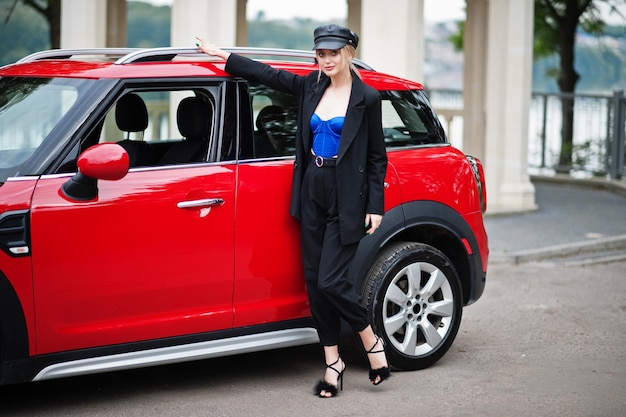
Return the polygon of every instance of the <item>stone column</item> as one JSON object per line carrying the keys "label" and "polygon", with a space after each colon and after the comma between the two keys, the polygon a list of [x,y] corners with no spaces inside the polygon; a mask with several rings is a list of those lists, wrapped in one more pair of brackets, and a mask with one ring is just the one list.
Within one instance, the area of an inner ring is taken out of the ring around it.
{"label": "stone column", "polygon": [[486,120],[485,109],[486,67],[487,24],[488,10],[488,0],[467,0],[466,17],[463,44],[464,57],[463,80],[463,142],[462,147],[464,152],[485,161],[485,124]]}
{"label": "stone column", "polygon": [[106,29],[106,47],[124,47],[128,46],[127,37],[127,0],[107,0]]}
{"label": "stone column", "polygon": [[61,48],[82,48],[107,47],[107,19],[102,17],[107,15],[107,0],[62,0],[61,11]]}
{"label": "stone column", "polygon": [[486,121],[485,144],[485,156],[482,160],[485,168],[489,212],[516,212],[536,209],[533,186],[527,173],[528,125],[531,91],[534,0],[489,0],[485,94],[485,113]]}
{"label": "stone column", "polygon": [[[347,10],[347,26],[361,37],[362,37],[362,0],[347,0],[348,5]],[[356,53],[356,57],[359,58],[361,57],[361,47],[358,47]]]}
{"label": "stone column", "polygon": [[236,46],[248,46],[248,27],[246,14],[247,8],[247,0],[237,0],[236,13]]}
{"label": "stone column", "polygon": [[127,23],[126,0],[62,0],[61,11],[61,48],[127,47]]}
{"label": "stone column", "polygon": [[360,55],[363,60],[377,70],[423,83],[424,41],[424,0],[395,0],[391,3],[378,0],[361,0],[361,30]]}
{"label": "stone column", "polygon": [[195,45],[195,36],[200,36],[222,47],[235,46],[236,42],[237,12],[237,0],[173,0],[172,9],[171,40],[171,46],[178,47],[190,47]]}

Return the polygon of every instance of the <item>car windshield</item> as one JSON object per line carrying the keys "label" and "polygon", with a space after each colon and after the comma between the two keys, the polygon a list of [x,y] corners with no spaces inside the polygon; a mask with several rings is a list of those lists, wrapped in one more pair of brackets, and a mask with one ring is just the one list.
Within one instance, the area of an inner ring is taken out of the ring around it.
{"label": "car windshield", "polygon": [[78,99],[78,86],[82,83],[94,81],[51,78],[2,77],[0,81],[0,184],[11,176],[19,175],[21,166],[30,158],[46,139],[57,125],[61,123],[63,118]]}

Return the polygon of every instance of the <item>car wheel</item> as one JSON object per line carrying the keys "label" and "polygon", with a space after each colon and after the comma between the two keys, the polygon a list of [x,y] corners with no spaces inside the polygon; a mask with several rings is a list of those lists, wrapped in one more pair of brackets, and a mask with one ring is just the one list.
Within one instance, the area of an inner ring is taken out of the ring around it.
{"label": "car wheel", "polygon": [[462,313],[462,293],[457,272],[448,258],[440,251],[429,245],[411,242],[402,242],[393,245],[382,252],[376,260],[367,275],[362,292],[362,300],[367,309],[375,332],[384,338],[387,357],[391,367],[397,370],[416,370],[431,366],[445,354],[454,340],[460,325]]}

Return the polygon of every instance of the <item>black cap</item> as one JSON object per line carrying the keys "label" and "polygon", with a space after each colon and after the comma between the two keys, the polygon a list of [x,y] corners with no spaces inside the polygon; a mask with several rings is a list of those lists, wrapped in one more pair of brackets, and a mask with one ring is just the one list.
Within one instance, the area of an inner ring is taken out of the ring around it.
{"label": "black cap", "polygon": [[356,33],[345,27],[334,24],[317,27],[314,31],[314,50],[323,49],[332,50],[336,50],[341,48],[348,44],[352,45],[355,49],[358,45],[358,41],[359,39]]}

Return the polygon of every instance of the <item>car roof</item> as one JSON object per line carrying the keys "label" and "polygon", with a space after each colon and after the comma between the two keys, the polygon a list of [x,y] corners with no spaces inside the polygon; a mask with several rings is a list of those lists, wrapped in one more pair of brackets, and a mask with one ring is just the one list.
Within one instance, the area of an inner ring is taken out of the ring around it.
{"label": "car roof", "polygon": [[[29,55],[16,63],[0,68],[0,76],[60,77],[65,78],[116,79],[171,78],[192,77],[233,77],[224,70],[225,63],[200,52],[195,48],[156,48],[142,49],[120,48],[95,48],[86,49],[48,50]],[[275,68],[289,71],[302,76],[318,69],[314,61],[314,53],[310,51],[303,51],[267,48],[224,48],[230,52],[243,54],[264,62]],[[424,89],[419,83],[375,71],[360,60],[354,61],[364,81],[378,90],[393,90]]]}

